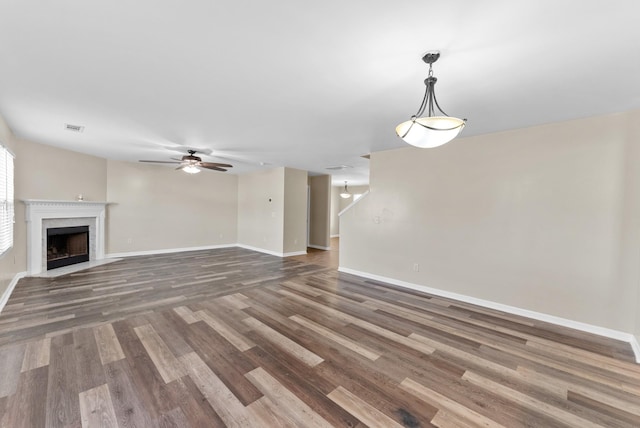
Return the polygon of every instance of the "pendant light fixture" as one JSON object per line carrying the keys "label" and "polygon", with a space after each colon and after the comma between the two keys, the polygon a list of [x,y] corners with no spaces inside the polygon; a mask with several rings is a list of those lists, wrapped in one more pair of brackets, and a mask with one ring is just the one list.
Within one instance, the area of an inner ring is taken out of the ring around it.
{"label": "pendant light fixture", "polygon": [[351,196],[351,192],[350,194],[347,188],[347,181],[345,181],[345,183],[344,190],[340,193],[340,197],[344,199],[350,198]]}
{"label": "pendant light fixture", "polygon": [[[437,61],[440,56],[440,52],[429,52],[422,58],[425,63],[429,64],[429,70],[427,79],[425,79],[426,91],[421,105],[417,113],[409,120],[400,124],[396,128],[396,134],[407,143],[420,148],[431,148],[440,146],[452,140],[461,132],[465,125],[467,119],[461,119],[449,116],[441,109],[435,96],[434,87],[437,80],[433,75],[433,63]],[[427,116],[421,117],[427,110]]]}

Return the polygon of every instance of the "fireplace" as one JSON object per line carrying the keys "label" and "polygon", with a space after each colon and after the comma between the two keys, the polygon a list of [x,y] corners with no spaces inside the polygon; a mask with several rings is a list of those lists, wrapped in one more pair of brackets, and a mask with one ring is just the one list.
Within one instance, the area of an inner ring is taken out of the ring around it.
{"label": "fireplace", "polygon": [[59,201],[27,199],[22,201],[26,204],[25,218],[27,222],[27,274],[33,276],[37,275],[48,270],[47,255],[47,229],[85,226],[89,226],[89,262],[105,260],[105,228],[106,202],[80,201]]}
{"label": "fireplace", "polygon": [[89,243],[89,226],[77,226],[75,227],[56,227],[47,229],[47,245],[46,249],[47,259],[47,270],[53,269],[78,263],[85,262],[90,260]]}

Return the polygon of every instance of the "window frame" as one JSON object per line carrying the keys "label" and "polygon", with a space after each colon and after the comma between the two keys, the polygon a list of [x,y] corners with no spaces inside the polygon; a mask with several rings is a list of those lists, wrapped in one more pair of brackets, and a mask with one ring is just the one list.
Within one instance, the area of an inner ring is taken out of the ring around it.
{"label": "window frame", "polygon": [[4,145],[0,142],[0,258],[4,257],[14,246],[15,212],[15,155]]}

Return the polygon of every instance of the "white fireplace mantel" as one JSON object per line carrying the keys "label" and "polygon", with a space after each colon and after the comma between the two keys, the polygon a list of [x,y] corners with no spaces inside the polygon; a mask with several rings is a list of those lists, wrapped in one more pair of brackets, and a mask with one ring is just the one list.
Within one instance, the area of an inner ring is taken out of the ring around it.
{"label": "white fireplace mantel", "polygon": [[90,218],[95,221],[95,252],[92,259],[99,260],[104,259],[105,253],[105,219],[107,202],[89,201],[63,201],[28,199],[22,201],[26,206],[27,238],[27,275],[38,275],[43,269],[43,244],[43,219],[61,219]]}

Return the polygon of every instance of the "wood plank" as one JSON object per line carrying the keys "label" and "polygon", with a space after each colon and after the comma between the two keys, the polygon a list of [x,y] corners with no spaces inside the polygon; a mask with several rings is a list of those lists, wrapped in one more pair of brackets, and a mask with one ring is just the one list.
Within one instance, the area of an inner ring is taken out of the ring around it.
{"label": "wood plank", "polygon": [[[280,384],[312,408],[325,419],[334,426],[355,426],[359,423],[357,419],[331,401],[326,395],[338,386],[336,379],[325,376],[317,369],[323,365],[312,368],[295,358],[285,355],[285,357],[271,344],[267,342],[248,351],[247,356],[260,363],[259,367],[261,367],[277,380]],[[250,333],[258,336],[255,332]]]}
{"label": "wood plank", "polygon": [[137,389],[134,377],[126,358],[108,364],[104,366],[105,375],[111,396],[112,404],[119,425],[123,427],[149,427],[154,426],[153,419],[156,415],[152,405],[148,404],[149,400],[145,398],[149,391]]}
{"label": "wood plank", "polygon": [[352,393],[341,386],[339,386],[327,396],[361,421],[370,426],[381,425],[387,427],[397,427],[402,428],[402,426],[392,419]]}
{"label": "wood plank", "polygon": [[41,340],[29,342],[26,346],[21,371],[22,372],[49,365],[51,340],[49,337]]}
{"label": "wood plank", "polygon": [[188,343],[184,339],[184,333],[189,326],[183,324],[182,319],[179,315],[172,310],[164,310],[162,311],[153,311],[152,313],[144,315],[153,328],[170,350],[173,355],[177,357],[194,351]]}
{"label": "wood plank", "polygon": [[109,390],[108,385],[106,384],[80,393],[79,397],[82,426],[86,428],[97,427],[103,427],[107,428],[111,427],[118,428],[118,425]]}
{"label": "wood plank", "polygon": [[489,427],[489,425],[476,423],[466,420],[459,416],[455,414],[449,412],[445,410],[440,410],[431,421],[431,424],[437,427],[444,428],[472,428]]}
{"label": "wood plank", "polygon": [[456,419],[460,419],[470,424],[488,427],[502,427],[504,426],[491,419],[469,408],[464,406],[449,398],[431,389],[416,382],[409,378],[405,378],[399,386],[409,393],[426,402],[455,415]]}
{"label": "wood plank", "polygon": [[188,421],[187,426],[196,427],[204,425],[213,428],[219,427],[224,428],[225,424],[214,410],[189,376],[184,377],[171,383],[169,387],[170,398],[171,402],[179,405]]}
{"label": "wood plank", "polygon": [[25,428],[44,427],[46,423],[46,397],[48,377],[48,366],[42,366],[21,373],[16,393],[9,397],[6,403],[6,410],[2,420],[2,428]]}
{"label": "wood plank", "polygon": [[247,318],[243,320],[247,325],[278,346],[284,351],[299,359],[306,364],[312,367],[317,365],[324,361],[321,357],[311,352],[292,340],[276,331],[254,318]]}
{"label": "wood plank", "polygon": [[79,392],[91,389],[106,383],[103,367],[100,361],[100,358],[94,334],[91,328],[84,328],[86,329],[75,330],[72,334],[74,346],[74,352],[76,363],[76,380]]}
{"label": "wood plank", "polygon": [[241,351],[245,351],[255,346],[255,344],[247,339],[241,334],[220,319],[205,311],[198,311],[196,314],[198,318],[206,323],[239,350]]}
{"label": "wood plank", "polygon": [[76,377],[76,360],[72,335],[69,334],[55,337],[51,342],[51,351],[49,368],[48,373],[48,382],[46,406],[46,426],[51,428],[58,427],[72,427],[80,425],[80,410],[78,400],[69,399],[69,397],[77,397],[79,392]]}
{"label": "wood plank", "polygon": [[193,348],[198,349],[198,354],[207,365],[245,407],[249,404],[262,396],[259,390],[244,377],[245,373],[253,369],[257,366],[248,358],[203,322],[194,324],[185,334],[185,339],[191,344]]}
{"label": "wood plank", "polygon": [[151,325],[147,324],[139,327],[135,327],[134,330],[140,339],[148,354],[165,383],[168,383],[185,375],[185,372],[181,364],[176,358]]}
{"label": "wood plank", "polygon": [[[112,375],[117,375],[119,380],[118,384],[130,385],[132,390],[137,394],[137,400],[140,404],[142,416],[148,425],[147,419],[152,420],[158,418],[160,414],[175,407],[172,403],[167,401],[168,391],[168,386],[162,378],[147,351],[134,330],[135,326],[146,325],[137,323],[134,318],[126,321],[112,323],[122,347],[126,358],[104,366],[106,373],[107,367],[112,371]],[[111,390],[113,388],[112,381],[108,381]],[[139,319],[146,321],[144,316]]]}
{"label": "wood plank", "polygon": [[115,361],[125,358],[123,351],[111,324],[107,324],[94,328],[94,334],[100,357],[100,359],[103,365]]}
{"label": "wood plank", "polygon": [[257,421],[258,426],[274,428],[296,428],[299,426],[295,421],[291,420],[288,416],[278,412],[278,407],[268,397],[264,396],[247,406],[247,410],[251,413],[253,418]]}
{"label": "wood plank", "polygon": [[190,426],[189,422],[186,416],[180,407],[178,407],[173,409],[168,412],[163,413],[159,418],[156,423],[159,428],[181,428]]}
{"label": "wood plank", "polygon": [[524,406],[534,411],[543,413],[570,426],[577,426],[587,428],[595,428],[600,427],[600,425],[560,409],[540,400],[506,387],[498,383],[472,372],[468,371],[463,375],[463,379],[500,395],[507,399]]}
{"label": "wood plank", "polygon": [[271,403],[275,404],[278,414],[285,414],[299,426],[304,426],[308,428],[321,427],[331,428],[333,426],[318,414],[314,410],[284,387],[274,378],[261,368],[258,368],[246,374],[246,377],[260,389],[264,395],[270,399]]}
{"label": "wood plank", "polygon": [[185,355],[180,358],[190,377],[216,412],[228,427],[247,427],[252,426],[253,420],[251,415],[226,386],[200,358],[196,353],[191,353]]}
{"label": "wood plank", "polygon": [[3,379],[0,383],[0,398],[9,396],[15,392],[19,380],[25,352],[25,344],[17,344],[19,345],[7,346],[0,348],[0,379]]}
{"label": "wood plank", "polygon": [[183,320],[189,324],[199,321],[199,319],[188,307],[184,306],[180,306],[172,309],[183,319]]}
{"label": "wood plank", "polygon": [[295,315],[288,318],[294,321],[318,334],[327,338],[373,361],[377,360],[381,356],[377,352],[350,339],[342,335],[335,333],[321,325],[298,315]]}
{"label": "wood plank", "polygon": [[412,339],[412,338],[403,336],[397,333],[364,320],[323,305],[312,300],[294,294],[285,290],[280,290],[280,293],[295,300],[303,301],[308,304],[326,313],[331,316],[337,317],[345,322],[353,324],[401,344],[420,351],[426,354],[430,354],[434,351],[433,347]]}

